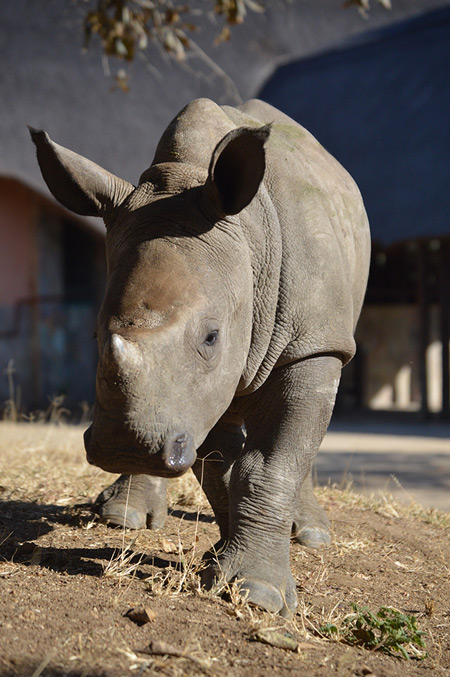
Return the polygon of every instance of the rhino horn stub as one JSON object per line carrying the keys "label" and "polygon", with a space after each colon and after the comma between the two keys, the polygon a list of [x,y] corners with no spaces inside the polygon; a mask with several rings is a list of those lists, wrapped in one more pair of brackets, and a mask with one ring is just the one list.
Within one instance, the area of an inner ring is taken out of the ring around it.
{"label": "rhino horn stub", "polygon": [[111,337],[111,354],[114,361],[118,366],[124,369],[136,370],[141,368],[143,361],[142,353],[138,345],[134,342],[126,339],[118,334],[114,333]]}

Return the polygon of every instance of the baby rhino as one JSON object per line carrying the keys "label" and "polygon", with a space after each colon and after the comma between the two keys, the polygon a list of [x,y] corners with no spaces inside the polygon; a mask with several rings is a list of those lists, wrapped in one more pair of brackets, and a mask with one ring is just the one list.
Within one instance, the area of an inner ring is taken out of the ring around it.
{"label": "baby rhino", "polygon": [[[42,174],[51,192],[62,204],[77,213],[105,219],[108,280],[97,328],[99,355],[93,423],[84,436],[88,461],[110,472],[132,474],[129,508],[133,526],[162,524],[166,511],[164,478],[177,477],[191,467],[205,489],[222,535],[202,579],[209,588],[217,581],[238,579],[252,604],[286,615],[296,608],[296,586],[289,567],[289,538],[314,548],[329,542],[329,524],[312,491],[311,466],[330,420],[342,368],[356,352],[353,335],[365,291],[369,259],[369,229],[362,198],[351,177],[303,127],[267,104],[256,99],[234,109],[202,98],[187,105],[164,131],[153,161],[135,186],[113,175],[92,162],[52,142],[45,132],[32,130]],[[128,486],[123,477],[106,492],[104,514],[113,518],[122,508]]]}

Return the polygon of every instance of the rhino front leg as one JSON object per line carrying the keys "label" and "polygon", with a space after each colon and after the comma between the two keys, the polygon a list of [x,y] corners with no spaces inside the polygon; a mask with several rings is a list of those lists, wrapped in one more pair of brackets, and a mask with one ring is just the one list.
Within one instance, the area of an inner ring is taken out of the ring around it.
{"label": "rhino front leg", "polygon": [[94,507],[104,521],[117,526],[123,526],[133,529],[139,529],[143,528],[158,529],[164,525],[167,514],[167,500],[166,496],[167,480],[163,478],[140,474],[138,475],[121,475],[116,481],[101,492],[94,503]]}
{"label": "rhino front leg", "polygon": [[249,601],[270,611],[286,615],[294,611],[297,603],[296,587],[289,566],[289,544],[301,487],[310,472],[313,459],[319,447],[331,417],[341,370],[341,361],[335,356],[320,356],[274,370],[264,385],[255,393],[241,400],[248,434],[244,450],[233,466],[230,479],[230,527],[228,541],[225,548],[204,575],[205,585],[212,586],[221,581],[240,581],[241,590],[247,592]]}

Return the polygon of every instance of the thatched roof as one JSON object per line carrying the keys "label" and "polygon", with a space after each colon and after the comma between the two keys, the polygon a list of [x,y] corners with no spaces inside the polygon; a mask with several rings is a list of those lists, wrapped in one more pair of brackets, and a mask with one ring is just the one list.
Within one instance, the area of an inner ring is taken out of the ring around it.
{"label": "thatched roof", "polygon": [[[157,61],[158,73],[153,75],[139,58],[130,68],[131,90],[128,94],[112,89],[112,80],[104,75],[99,50],[92,49],[86,54],[82,53],[81,23],[83,3],[75,4],[66,0],[15,0],[2,3],[0,14],[0,90],[2,94],[2,106],[0,110],[0,173],[15,176],[47,192],[40,175],[26,128],[27,124],[47,130],[55,140],[83,154],[134,183],[144,168],[150,164],[157,141],[168,122],[188,101],[200,96],[207,96],[224,103],[233,103],[233,96],[218,75],[200,76],[199,72],[204,69],[198,60],[188,64],[198,74],[193,74],[161,58]],[[394,11],[387,12],[374,2],[370,21],[364,21],[355,9],[343,10],[341,0],[306,0],[291,3],[283,0],[269,0],[266,15],[250,14],[243,26],[234,28],[231,42],[216,48],[212,47],[214,32],[205,30],[198,36],[198,42],[233,79],[243,100],[254,96],[280,61],[307,56],[340,43],[371,28],[389,23],[427,8],[448,4],[448,0],[394,0]]]}

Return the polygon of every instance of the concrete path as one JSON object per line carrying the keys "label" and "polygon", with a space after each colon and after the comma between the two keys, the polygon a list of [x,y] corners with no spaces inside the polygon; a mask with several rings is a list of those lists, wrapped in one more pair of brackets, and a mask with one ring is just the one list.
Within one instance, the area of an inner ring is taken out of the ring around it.
{"label": "concrete path", "polygon": [[433,507],[450,512],[450,423],[416,423],[408,417],[375,416],[371,417],[347,419],[337,417],[333,420],[316,460],[317,483],[321,485],[331,482],[344,487],[351,481],[353,488],[364,495],[391,494],[398,501],[403,503],[418,502],[427,507]]}

